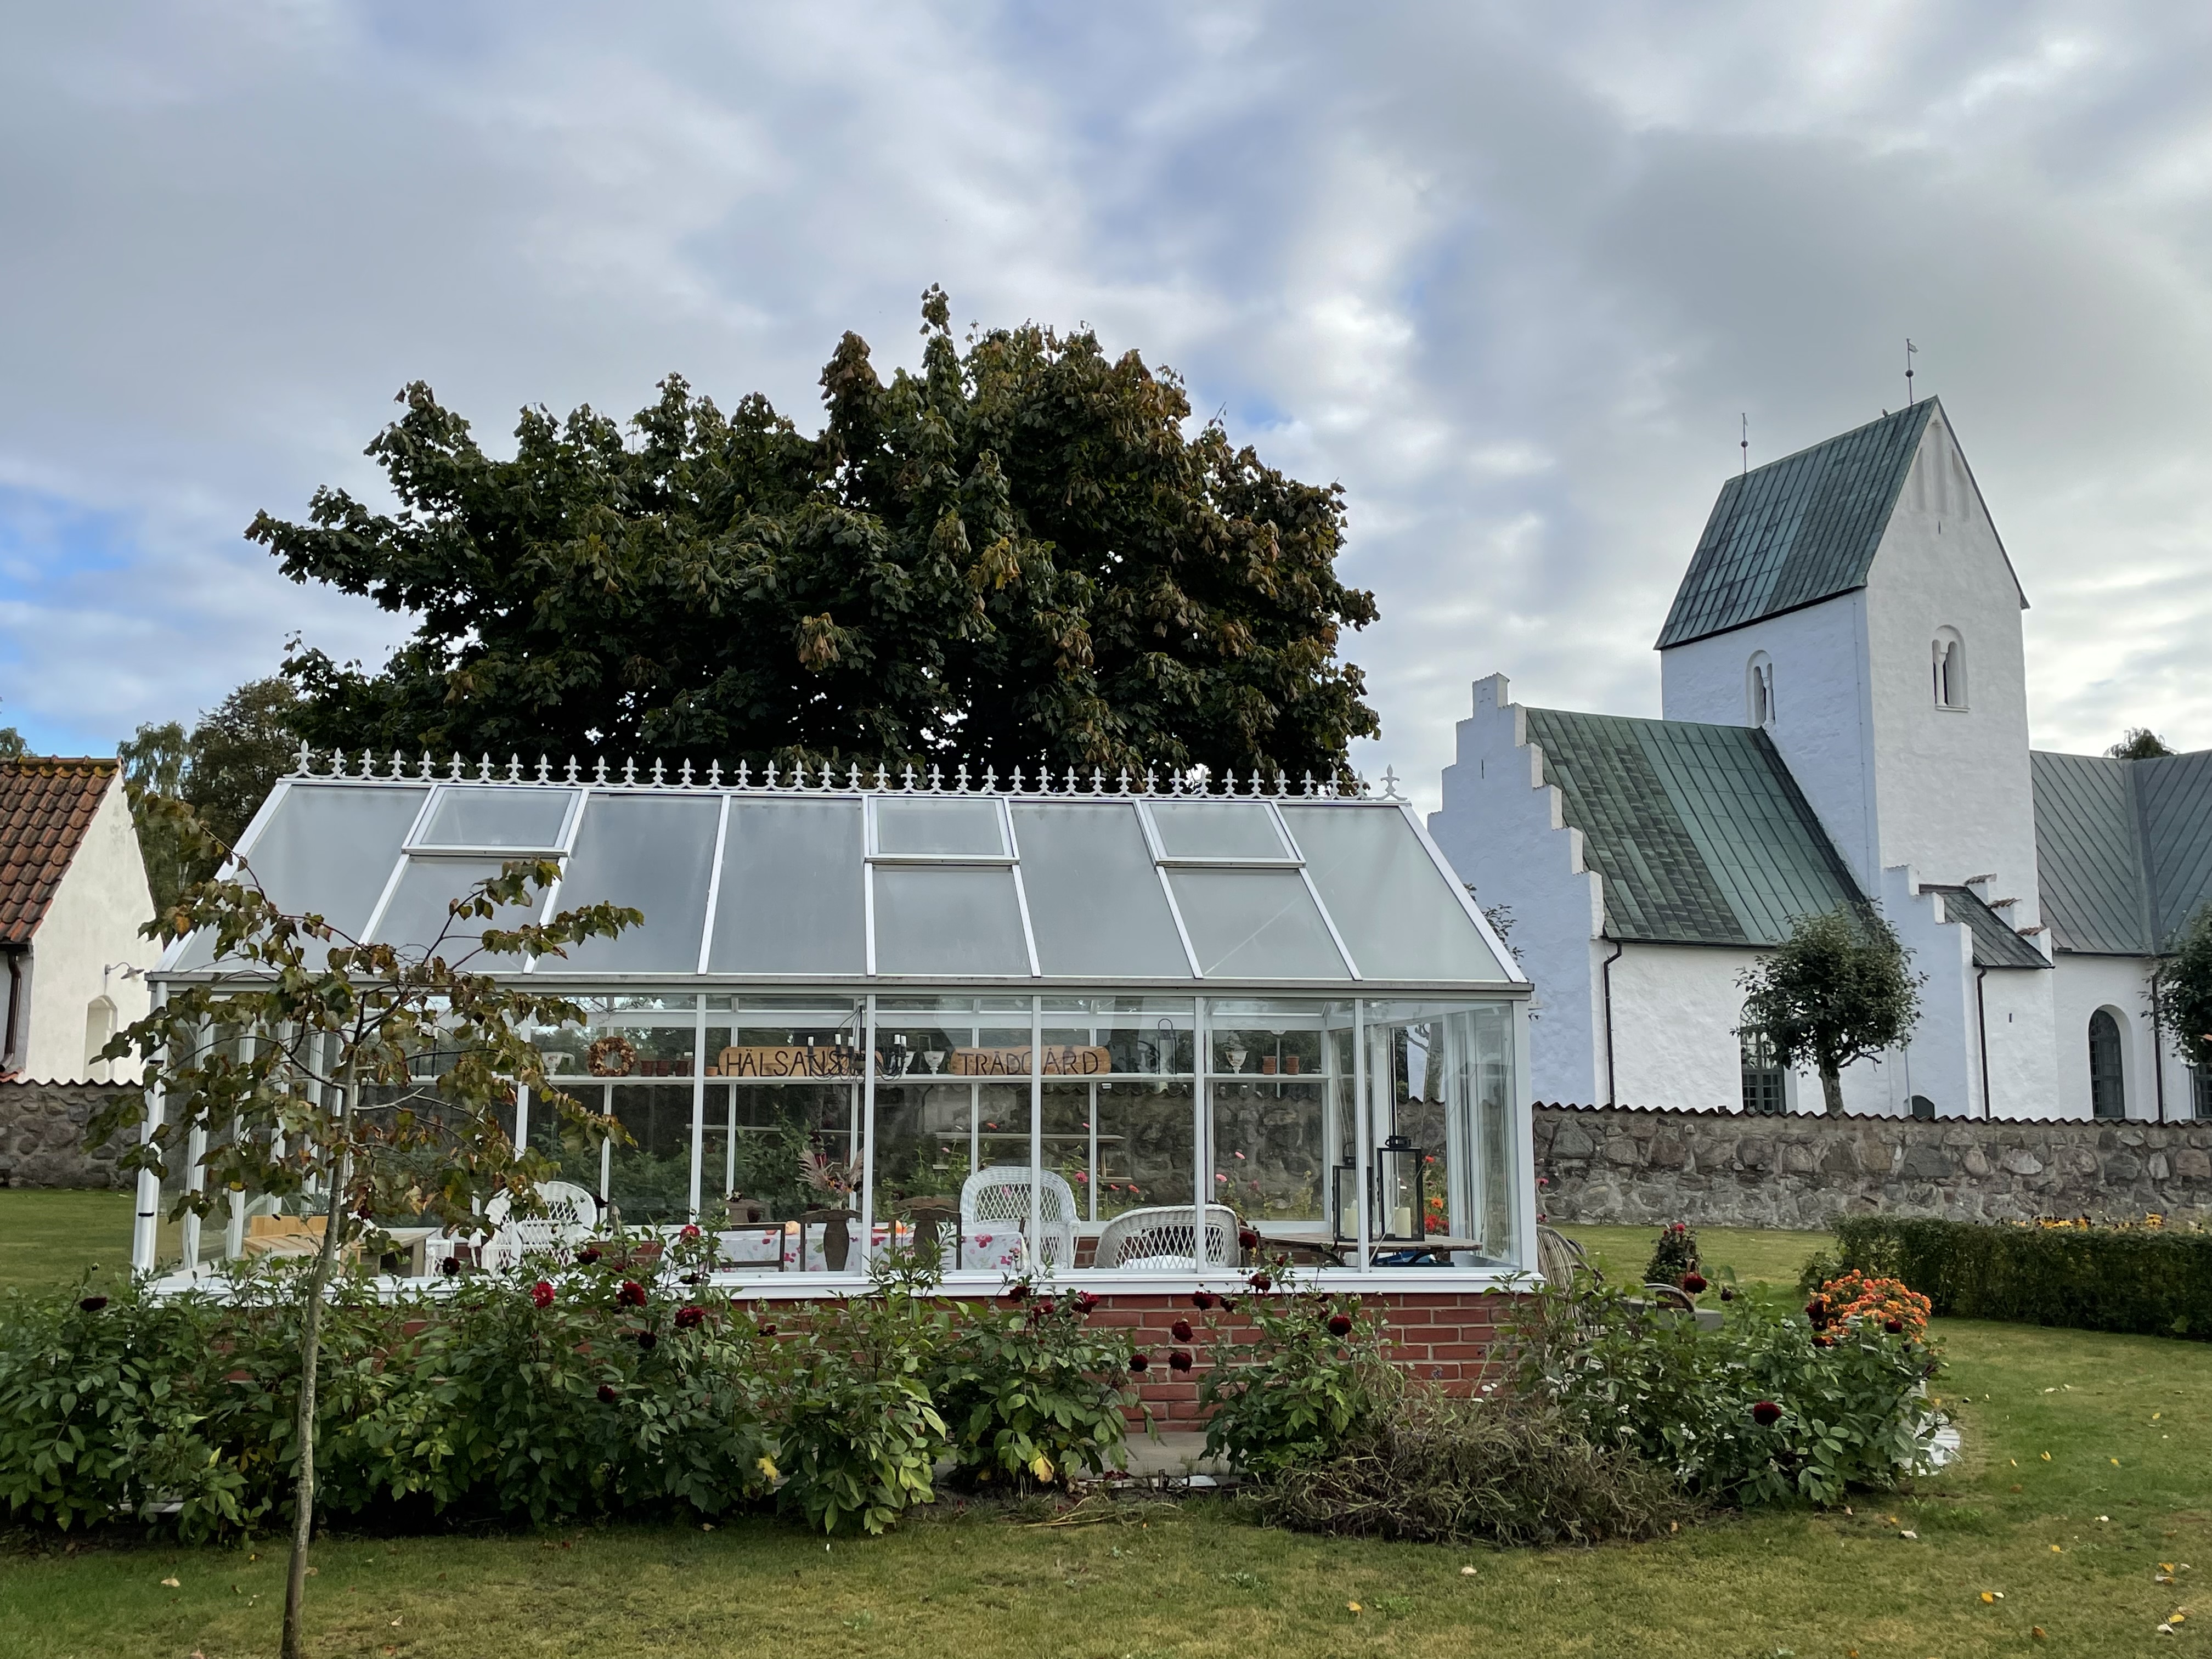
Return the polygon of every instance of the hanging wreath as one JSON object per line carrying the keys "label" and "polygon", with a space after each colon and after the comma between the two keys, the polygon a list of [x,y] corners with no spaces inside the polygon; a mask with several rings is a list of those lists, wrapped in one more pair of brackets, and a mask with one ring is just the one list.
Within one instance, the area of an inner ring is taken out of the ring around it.
{"label": "hanging wreath", "polygon": [[635,1047],[625,1038],[618,1035],[609,1034],[593,1042],[587,1051],[586,1062],[590,1074],[599,1077],[617,1077],[629,1075],[636,1066],[638,1057]]}

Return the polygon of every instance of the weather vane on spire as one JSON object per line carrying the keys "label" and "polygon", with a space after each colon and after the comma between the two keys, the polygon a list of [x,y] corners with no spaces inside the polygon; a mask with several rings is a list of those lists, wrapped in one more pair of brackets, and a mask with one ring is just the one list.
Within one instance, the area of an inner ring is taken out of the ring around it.
{"label": "weather vane on spire", "polygon": [[1741,434],[1740,445],[1742,453],[1742,471],[1747,477],[1748,465],[1748,431],[1747,411],[1741,416]]}
{"label": "weather vane on spire", "polygon": [[1908,336],[1905,341],[1905,374],[1907,393],[1907,407],[1911,407],[1914,401],[1913,377],[1915,373],[1911,360],[1917,353],[1917,348]]}

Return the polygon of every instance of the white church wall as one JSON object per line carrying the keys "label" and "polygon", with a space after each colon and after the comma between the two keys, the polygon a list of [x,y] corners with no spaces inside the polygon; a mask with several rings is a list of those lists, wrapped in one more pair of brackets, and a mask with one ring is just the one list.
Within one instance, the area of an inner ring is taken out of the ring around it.
{"label": "white church wall", "polygon": [[[2020,589],[1944,414],[1933,414],[1872,566],[1865,593],[1866,672],[1880,860],[1884,867],[1910,864],[1924,881],[1956,884],[1978,874],[1995,874],[1989,896],[2018,901],[2004,913],[2014,926],[2034,926],[2039,919]],[[1938,705],[1934,647],[1940,635],[1964,655],[1963,674],[1953,677],[1954,707]]]}
{"label": "white church wall", "polygon": [[1583,866],[1580,832],[1564,825],[1560,792],[1542,783],[1540,756],[1527,741],[1525,714],[1511,705],[1506,677],[1498,674],[1474,684],[1474,716],[1455,727],[1456,761],[1442,774],[1442,808],[1428,818],[1429,833],[1481,905],[1510,907],[1514,922],[1508,940],[1535,990],[1528,1028],[1532,1098],[1580,1103],[1604,1103],[1604,1057],[1598,1006],[1600,959],[1611,947],[1594,945],[1603,924],[1600,877]]}
{"label": "white church wall", "polygon": [[1737,1110],[1742,1101],[1741,1042],[1738,1033],[1744,996],[1736,977],[1757,962],[1761,952],[1717,946],[1676,946],[1628,943],[1612,969],[1611,1024],[1616,1051],[1616,1103],[1622,1105],[1683,1109]]}
{"label": "white church wall", "polygon": [[1865,594],[1854,592],[1661,652],[1662,714],[1666,719],[1741,726],[1752,724],[1747,673],[1753,656],[1763,653],[1772,664],[1772,701],[1765,726],[1796,782],[1863,889],[1875,891],[1882,862],[1875,835],[1865,661]]}
{"label": "white church wall", "polygon": [[[2054,971],[2027,969],[1990,969],[1980,974],[1981,1021],[1986,1032],[1989,1079],[1985,1102],[1990,1115],[1998,1118],[2051,1119],[2062,1115],[2051,1060],[2054,1046]],[[1984,1100],[1972,1102],[1972,1115],[1981,1115]]]}
{"label": "white church wall", "polygon": [[1899,866],[1884,871],[1879,907],[1911,956],[1911,969],[1923,975],[1920,1018],[1906,1043],[1882,1056],[1883,1063],[1845,1089],[1848,1109],[1905,1115],[1914,1094],[1930,1099],[1939,1117],[1978,1115],[1980,1101],[1979,1026],[1976,1018],[1971,934],[1966,927],[1947,918],[1940,895],[1921,892],[1911,868]]}
{"label": "white church wall", "polygon": [[[2124,1094],[2128,1118],[2156,1118],[2158,1081],[2153,1066],[2153,1027],[2148,999],[2150,967],[2146,958],[2081,955],[2063,952],[2055,958],[2052,1065],[2059,1115],[2084,1119],[2093,1115],[2087,1035],[2090,1018],[2100,1007],[2111,1009],[2122,1033]],[[2186,1094],[2177,1092],[2171,1074],[2167,1081],[2167,1110],[2170,1119],[2186,1112]]]}

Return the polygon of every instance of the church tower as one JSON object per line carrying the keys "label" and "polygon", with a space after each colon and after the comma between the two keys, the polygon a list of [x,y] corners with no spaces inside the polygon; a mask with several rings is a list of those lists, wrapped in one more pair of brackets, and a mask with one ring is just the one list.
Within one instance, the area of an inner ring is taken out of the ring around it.
{"label": "church tower", "polygon": [[2027,602],[1945,412],[1932,398],[1730,480],[1723,489],[1659,639],[1666,720],[1759,726],[1766,732],[1863,890],[1882,893],[1885,871],[1910,866],[1920,884],[1975,884],[2014,929],[2034,930],[2040,921],[2021,614]]}

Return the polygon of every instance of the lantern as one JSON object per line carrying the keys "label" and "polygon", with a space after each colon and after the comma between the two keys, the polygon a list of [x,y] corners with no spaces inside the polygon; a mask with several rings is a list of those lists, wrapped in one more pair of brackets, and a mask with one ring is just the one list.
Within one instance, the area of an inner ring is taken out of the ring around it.
{"label": "lantern", "polygon": [[1425,1152],[1402,1135],[1392,1134],[1376,1151],[1372,1174],[1375,1200],[1371,1236],[1389,1240],[1420,1240],[1425,1237]]}
{"label": "lantern", "polygon": [[1348,1160],[1331,1170],[1331,1214],[1334,1237],[1340,1240],[1358,1238],[1358,1213],[1359,1196],[1358,1171],[1355,1160]]}

